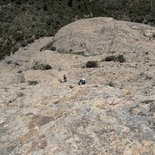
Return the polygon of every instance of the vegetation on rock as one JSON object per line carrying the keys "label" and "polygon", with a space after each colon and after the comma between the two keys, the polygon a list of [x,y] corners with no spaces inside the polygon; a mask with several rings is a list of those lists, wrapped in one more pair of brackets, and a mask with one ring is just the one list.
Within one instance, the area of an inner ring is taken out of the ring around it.
{"label": "vegetation on rock", "polygon": [[25,47],[28,43],[33,42],[33,40],[43,36],[50,36],[54,35],[57,30],[63,26],[77,19],[92,17],[103,16],[110,16],[116,19],[121,20],[125,20],[143,23],[150,24],[155,24],[154,11],[154,2],[150,0],[137,0],[133,1],[127,0],[93,0],[62,0],[64,1],[57,0],[53,1],[47,0],[40,0],[36,1],[30,0],[1,0],[0,5],[0,15],[1,13],[0,22],[0,59],[4,58],[5,55],[9,55],[17,50],[20,46]]}
{"label": "vegetation on rock", "polygon": [[123,55],[119,55],[117,56],[111,55],[113,56],[107,56],[105,59],[105,61],[111,61],[118,62],[122,63],[126,61],[126,60]]}
{"label": "vegetation on rock", "polygon": [[94,68],[98,67],[98,65],[97,61],[89,61],[86,63],[86,67],[89,68]]}
{"label": "vegetation on rock", "polygon": [[47,64],[44,64],[38,62],[34,63],[34,65],[32,67],[33,70],[48,70],[53,68],[51,66]]}

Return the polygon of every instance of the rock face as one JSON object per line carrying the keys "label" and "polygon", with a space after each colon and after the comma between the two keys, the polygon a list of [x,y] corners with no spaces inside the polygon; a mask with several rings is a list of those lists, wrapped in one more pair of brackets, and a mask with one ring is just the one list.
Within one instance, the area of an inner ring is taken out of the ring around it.
{"label": "rock face", "polygon": [[115,52],[119,51],[119,54],[124,53],[126,53],[130,51],[130,54],[134,55],[136,55],[132,53],[137,53],[141,54],[141,53],[149,51],[153,52],[155,50],[155,46],[154,41],[150,41],[155,33],[155,28],[148,26],[139,24],[120,21],[117,21],[111,18],[104,18],[100,17],[102,18],[85,19],[78,21],[77,21],[66,26],[59,30],[55,37],[54,47],[55,45],[57,49],[57,50],[61,52],[83,52],[87,55],[98,54],[103,54],[109,52]]}
{"label": "rock face", "polygon": [[[117,21],[110,18],[93,18],[95,19],[80,20],[66,26],[59,31],[54,38],[43,38],[36,41],[26,47],[22,48],[14,55],[8,57],[0,63],[0,128],[0,154],[5,155],[52,155],[130,155],[155,155],[155,51],[155,39],[152,34],[155,28],[149,26],[132,23]],[[109,61],[104,61],[107,56],[120,54],[124,56],[126,60],[124,63]],[[48,64],[52,66],[52,70],[32,70],[32,66],[36,62]],[[53,51],[47,50],[40,52],[41,48],[52,41],[58,51]],[[86,68],[85,64],[92,60],[98,62],[98,68]],[[82,76],[86,79],[86,85],[82,86],[76,85]],[[59,83],[65,73],[68,78],[68,82],[64,83]],[[85,53],[76,53],[82,51]]]}

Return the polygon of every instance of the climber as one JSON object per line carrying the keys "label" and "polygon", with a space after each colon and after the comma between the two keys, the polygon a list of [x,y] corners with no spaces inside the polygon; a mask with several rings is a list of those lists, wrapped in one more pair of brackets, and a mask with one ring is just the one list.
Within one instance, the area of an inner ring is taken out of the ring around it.
{"label": "climber", "polygon": [[67,76],[65,74],[63,77],[63,82],[67,82]]}
{"label": "climber", "polygon": [[86,83],[85,79],[83,78],[81,78],[78,83],[78,85],[85,85]]}
{"label": "climber", "polygon": [[67,76],[65,75],[63,75],[63,79],[58,80],[61,82],[59,83],[63,83],[67,82]]}

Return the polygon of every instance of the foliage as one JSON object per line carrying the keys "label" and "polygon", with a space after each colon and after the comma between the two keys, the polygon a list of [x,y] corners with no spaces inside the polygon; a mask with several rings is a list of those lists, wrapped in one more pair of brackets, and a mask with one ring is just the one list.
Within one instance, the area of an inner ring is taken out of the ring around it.
{"label": "foliage", "polygon": [[36,85],[40,82],[36,81],[28,81],[28,84],[31,85]]}
{"label": "foliage", "polygon": [[121,63],[125,62],[126,60],[123,55],[118,55],[117,57],[117,61]]}
{"label": "foliage", "polygon": [[94,68],[98,67],[98,65],[97,61],[89,61],[86,63],[86,67],[89,68]]}
{"label": "foliage", "polygon": [[123,55],[119,55],[117,56],[111,55],[113,56],[107,56],[105,59],[105,61],[111,61],[118,62],[122,63],[126,61],[126,60]]}
{"label": "foliage", "polygon": [[113,55],[111,56],[107,56],[105,59],[105,61],[116,61],[117,59],[117,57]]}
{"label": "foliage", "polygon": [[50,66],[50,65],[37,62],[35,62],[32,67],[33,70],[49,70],[53,68]]}
{"label": "foliage", "polygon": [[46,46],[45,46],[40,49],[40,51],[47,50],[49,50],[56,51],[56,47],[54,45],[53,47],[53,42],[48,43]]}
{"label": "foliage", "polygon": [[36,0],[38,1],[30,0],[1,0],[0,3],[1,8],[0,9],[0,53],[0,59],[4,58],[5,56],[15,52],[14,48],[18,48],[21,46],[25,46],[29,43],[33,42],[34,39],[38,39],[44,36],[52,36],[63,26],[78,19],[90,17],[105,16],[110,16],[116,19],[123,20],[127,20],[137,22],[141,22],[152,25],[155,24],[155,18],[151,13],[151,9],[150,0],[133,0],[135,1],[127,0],[96,0],[92,1],[88,0],[62,0],[64,1],[57,0],[53,1],[47,0]]}
{"label": "foliage", "polygon": [[114,87],[114,83],[111,81],[110,80],[107,84],[108,86],[113,87]]}

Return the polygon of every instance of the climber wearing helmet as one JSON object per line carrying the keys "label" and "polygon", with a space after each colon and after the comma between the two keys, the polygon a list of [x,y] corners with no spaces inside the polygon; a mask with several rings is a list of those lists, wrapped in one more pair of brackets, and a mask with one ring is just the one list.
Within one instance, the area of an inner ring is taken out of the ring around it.
{"label": "climber wearing helmet", "polygon": [[86,83],[85,79],[83,78],[81,78],[78,83],[78,85],[85,85]]}

